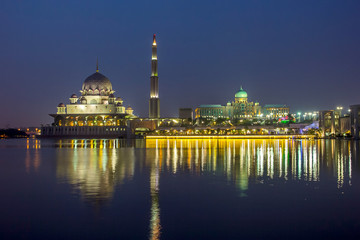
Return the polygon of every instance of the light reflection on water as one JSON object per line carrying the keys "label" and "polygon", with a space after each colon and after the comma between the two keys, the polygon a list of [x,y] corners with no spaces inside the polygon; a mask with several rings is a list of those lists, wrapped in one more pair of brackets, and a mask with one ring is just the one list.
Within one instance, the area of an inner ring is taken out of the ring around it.
{"label": "light reflection on water", "polygon": [[[98,140],[58,140],[52,145],[60,149],[65,148],[73,149],[73,151],[57,151],[57,157],[58,161],[57,174],[59,178],[66,179],[84,191],[85,196],[103,196],[96,191],[104,191],[100,184],[107,184],[113,186],[115,182],[120,185],[127,179],[131,181],[135,168],[142,168],[148,165],[151,170],[151,176],[156,173],[157,177],[161,171],[168,171],[174,174],[180,171],[189,171],[193,174],[208,173],[225,174],[229,181],[236,183],[240,189],[246,190],[249,179],[255,179],[261,182],[273,179],[316,181],[320,181],[320,169],[332,171],[337,180],[339,189],[345,184],[351,185],[352,169],[352,153],[358,149],[357,142],[347,141],[325,140],[235,140],[220,139],[218,140],[206,139],[155,140],[157,139],[128,141],[113,139],[108,140],[104,139]],[[29,152],[26,156],[25,165],[27,170],[33,167],[36,171],[41,163],[40,151],[36,151],[31,162]],[[135,159],[134,152],[136,148],[154,149],[154,152],[148,152],[146,159]],[[38,149],[42,147],[41,140],[31,141],[27,140],[27,148]],[[158,176],[155,181],[158,188]],[[111,193],[102,193],[111,197]],[[89,147],[92,151],[84,151]],[[149,163],[150,158],[153,162]]]}
{"label": "light reflection on water", "polygon": [[320,168],[331,170],[337,178],[338,187],[341,188],[345,183],[351,185],[351,145],[352,141],[346,141],[282,140],[206,140],[201,139],[197,140],[152,140],[146,142],[146,148],[155,148],[160,155],[166,155],[163,170],[174,172],[188,170],[195,174],[203,172],[211,172],[221,174],[225,174],[229,180],[235,182],[241,190],[246,190],[249,179],[255,179],[261,182],[273,179],[316,181],[320,181]]}
{"label": "light reflection on water", "polygon": [[[36,149],[32,158],[28,151],[25,160],[25,167],[28,172],[32,169],[37,170],[41,164],[40,148],[56,146],[56,174],[58,181],[71,184],[74,190],[85,200],[97,205],[111,200],[116,189],[127,182],[133,180],[135,171],[143,172],[148,171],[151,204],[149,239],[159,239],[161,234],[160,209],[159,196],[161,192],[161,172],[176,174],[185,172],[194,175],[211,174],[217,176],[225,176],[226,180],[237,188],[241,197],[246,197],[250,182],[257,184],[270,184],[274,181],[293,181],[316,182],[321,181],[323,172],[331,172],[336,181],[337,187],[351,186],[352,174],[352,161],[358,157],[358,143],[350,141],[324,140],[251,140],[240,139],[234,140],[221,139],[217,140],[210,139],[148,140],[129,141],[112,139],[108,140],[59,140],[52,143],[42,144],[41,140],[27,141],[27,149]],[[135,153],[136,149],[145,149],[146,155],[142,158],[137,158]]]}

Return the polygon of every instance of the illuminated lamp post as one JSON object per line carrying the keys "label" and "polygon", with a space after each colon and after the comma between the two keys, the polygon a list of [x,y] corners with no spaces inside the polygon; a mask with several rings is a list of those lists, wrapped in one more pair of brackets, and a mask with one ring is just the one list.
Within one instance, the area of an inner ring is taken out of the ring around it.
{"label": "illuminated lamp post", "polygon": [[342,111],[343,107],[341,106],[340,106],[336,108],[338,109],[336,110],[340,111],[340,118],[342,115]]}

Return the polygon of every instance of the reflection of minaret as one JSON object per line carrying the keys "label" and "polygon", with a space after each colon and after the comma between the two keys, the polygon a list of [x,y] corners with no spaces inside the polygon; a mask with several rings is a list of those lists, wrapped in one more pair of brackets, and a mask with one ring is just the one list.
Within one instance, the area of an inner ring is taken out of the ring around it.
{"label": "reflection of minaret", "polygon": [[150,175],[150,182],[151,204],[151,210],[150,231],[150,238],[148,238],[152,240],[156,240],[160,239],[161,227],[160,222],[160,218],[159,197],[159,157],[158,148],[156,148],[155,162],[153,163],[152,163]]}
{"label": "reflection of minaret", "polygon": [[160,118],[160,103],[159,98],[158,77],[157,56],[157,46],[155,33],[153,36],[152,53],[151,71],[150,84],[150,90],[149,111],[149,118]]}

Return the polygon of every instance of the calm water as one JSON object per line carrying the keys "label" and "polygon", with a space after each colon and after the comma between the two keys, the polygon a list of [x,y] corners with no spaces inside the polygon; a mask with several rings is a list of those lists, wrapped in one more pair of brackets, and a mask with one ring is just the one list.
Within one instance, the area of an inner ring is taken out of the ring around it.
{"label": "calm water", "polygon": [[231,239],[360,239],[360,153],[359,142],[340,140],[140,140],[133,141],[111,140],[37,140],[16,139],[12,140],[0,140],[0,239]]}

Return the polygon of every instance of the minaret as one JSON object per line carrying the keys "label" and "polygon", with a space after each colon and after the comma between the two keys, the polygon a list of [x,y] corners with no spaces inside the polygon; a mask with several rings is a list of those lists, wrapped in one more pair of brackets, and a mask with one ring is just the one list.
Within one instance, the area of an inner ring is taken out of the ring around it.
{"label": "minaret", "polygon": [[160,118],[160,102],[159,98],[158,77],[157,56],[157,50],[156,35],[154,34],[153,36],[152,53],[151,69],[150,86],[150,90],[149,111],[149,118]]}

